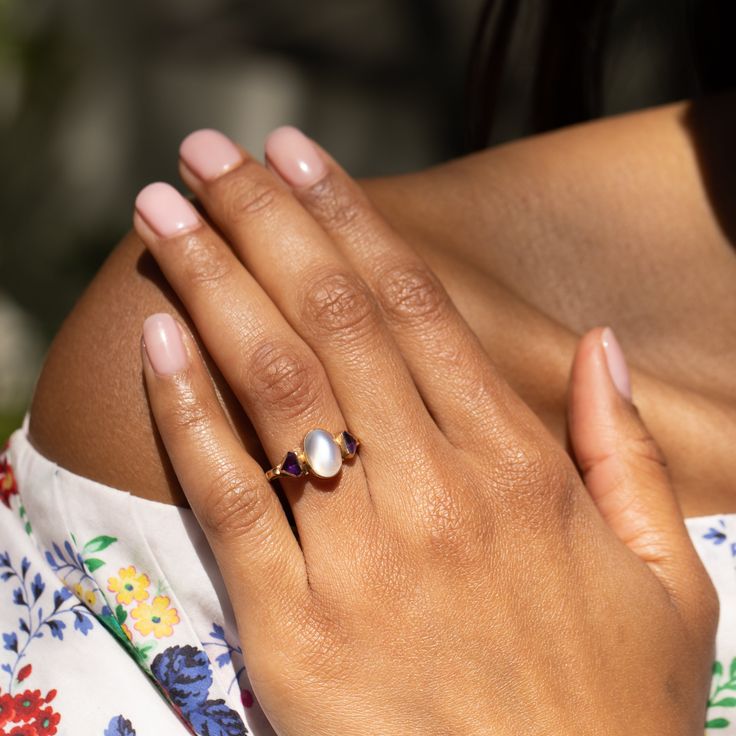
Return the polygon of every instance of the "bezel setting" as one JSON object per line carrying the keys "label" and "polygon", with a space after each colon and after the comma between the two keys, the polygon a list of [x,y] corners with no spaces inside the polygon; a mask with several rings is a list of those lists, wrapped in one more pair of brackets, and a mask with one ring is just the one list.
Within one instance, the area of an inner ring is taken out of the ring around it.
{"label": "bezel setting", "polygon": [[[308,431],[305,435],[301,447],[287,452],[279,464],[266,472],[267,481],[285,477],[292,478],[297,478],[308,475],[327,480],[337,476],[341,471],[344,461],[351,459],[355,456],[361,443],[356,436],[346,430],[333,434],[322,428],[315,428]],[[312,458],[306,448],[308,444],[311,446]],[[318,470],[313,466],[317,464]]]}

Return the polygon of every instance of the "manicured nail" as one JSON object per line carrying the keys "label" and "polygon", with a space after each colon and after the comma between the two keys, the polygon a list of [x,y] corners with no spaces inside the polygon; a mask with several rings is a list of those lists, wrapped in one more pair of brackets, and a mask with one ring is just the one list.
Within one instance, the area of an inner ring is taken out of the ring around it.
{"label": "manicured nail", "polygon": [[165,183],[154,183],[145,187],[137,196],[135,206],[139,214],[145,221],[159,236],[168,238],[198,227],[201,222],[193,206],[173,187]]}
{"label": "manicured nail", "polygon": [[191,171],[203,181],[213,180],[239,165],[243,160],[240,151],[231,140],[217,130],[203,129],[194,132],[187,136],[181,144],[179,151],[180,157]]}
{"label": "manicured nail", "polygon": [[159,313],[149,316],[145,321],[143,327],[143,339],[147,355],[156,373],[160,375],[170,375],[180,372],[187,367],[188,357],[182,339],[180,330],[176,322],[169,314]]}
{"label": "manicured nail", "polygon": [[273,131],[266,140],[265,149],[267,158],[277,171],[291,186],[298,187],[310,186],[318,182],[326,173],[326,166],[312,141],[296,128],[289,126],[284,126]]}
{"label": "manicured nail", "polygon": [[603,331],[602,336],[602,342],[607,361],[608,368],[611,378],[619,393],[628,401],[632,401],[632,394],[629,370],[621,347],[611,328],[606,327]]}

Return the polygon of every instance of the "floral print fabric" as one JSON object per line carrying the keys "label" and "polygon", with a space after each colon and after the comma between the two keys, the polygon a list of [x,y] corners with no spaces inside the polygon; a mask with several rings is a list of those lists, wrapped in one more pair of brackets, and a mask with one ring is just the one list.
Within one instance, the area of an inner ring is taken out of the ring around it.
{"label": "floral print fabric", "polygon": [[736,514],[688,519],[687,524],[692,539],[715,584],[721,604],[720,621],[716,647],[716,660],[713,666],[713,677],[707,716],[707,734],[736,734]]}
{"label": "floral print fabric", "polygon": [[[139,499],[61,469],[34,449],[27,438],[28,417],[0,455],[0,736],[35,736],[61,734],[99,736],[148,736],[190,734],[201,736],[274,735],[252,693],[224,585],[203,535],[190,511]],[[721,617],[705,733],[736,736],[736,515],[688,519],[689,532],[720,593]]]}
{"label": "floral print fabric", "polygon": [[190,511],[142,500],[65,471],[41,456],[27,440],[27,420],[0,454],[0,736],[38,736],[42,734],[83,734],[92,736],[194,734],[201,736],[236,736],[273,733],[251,691],[224,587],[201,530]]}

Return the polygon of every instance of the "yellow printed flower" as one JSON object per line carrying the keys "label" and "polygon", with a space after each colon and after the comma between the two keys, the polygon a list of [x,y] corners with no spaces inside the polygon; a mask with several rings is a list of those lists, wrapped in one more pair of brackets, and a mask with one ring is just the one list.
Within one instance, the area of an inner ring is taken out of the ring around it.
{"label": "yellow printed flower", "polygon": [[96,596],[94,592],[90,589],[85,589],[80,583],[76,583],[73,587],[75,593],[78,598],[86,603],[88,607],[92,608],[96,602]]}
{"label": "yellow printed flower", "polygon": [[173,626],[179,623],[179,618],[177,610],[170,607],[170,599],[166,596],[156,596],[151,604],[141,603],[130,613],[137,621],[134,627],[141,635],[146,636],[152,633],[157,639],[173,635]]}
{"label": "yellow printed flower", "polygon": [[130,642],[131,640],[132,642],[132,633],[127,625],[128,624],[122,623],[121,628],[123,632]]}
{"label": "yellow printed flower", "polygon": [[134,566],[130,566],[126,568],[119,568],[119,578],[110,578],[108,581],[108,590],[117,594],[116,599],[118,603],[126,605],[130,604],[134,600],[140,602],[146,600],[149,596],[148,587],[150,584],[149,578],[144,574],[138,574]]}

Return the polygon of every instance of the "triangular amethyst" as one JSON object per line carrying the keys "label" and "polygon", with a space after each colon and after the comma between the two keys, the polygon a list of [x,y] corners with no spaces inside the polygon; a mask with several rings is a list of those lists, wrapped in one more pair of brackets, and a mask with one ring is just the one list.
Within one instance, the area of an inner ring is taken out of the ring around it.
{"label": "triangular amethyst", "polygon": [[356,454],[358,442],[349,432],[345,431],[342,434],[344,445],[349,456]]}
{"label": "triangular amethyst", "polygon": [[302,474],[302,468],[295,452],[289,451],[285,456],[281,464],[281,474],[297,477]]}

